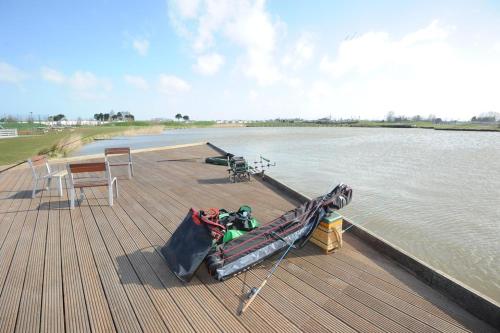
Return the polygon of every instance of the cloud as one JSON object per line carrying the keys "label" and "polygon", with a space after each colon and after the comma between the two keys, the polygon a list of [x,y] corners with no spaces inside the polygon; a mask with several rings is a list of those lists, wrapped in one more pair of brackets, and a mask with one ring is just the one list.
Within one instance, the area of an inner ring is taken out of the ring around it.
{"label": "cloud", "polygon": [[369,32],[350,40],[343,41],[339,46],[337,58],[333,61],[327,56],[323,57],[320,63],[320,69],[337,77],[350,73],[366,74],[381,69],[385,66],[400,66],[420,64],[424,62],[436,62],[449,56],[449,48],[446,39],[453,27],[442,27],[436,19],[428,26],[420,30],[406,35],[400,40],[394,40],[385,32]]}
{"label": "cloud", "polygon": [[68,83],[71,88],[73,93],[76,97],[84,99],[93,100],[103,99],[107,97],[107,93],[112,90],[112,85],[109,79],[102,78],[98,77],[91,72],[85,71],[76,71],[73,75],[68,78]]}
{"label": "cloud", "polygon": [[175,1],[170,1],[170,6],[172,7],[173,11],[177,12],[181,17],[182,18],[195,18],[197,15],[200,3],[200,0],[179,0]]}
{"label": "cloud", "polygon": [[139,55],[144,56],[146,56],[149,50],[150,43],[149,40],[148,40],[144,38],[137,38],[133,40],[132,44],[133,48],[137,51]]}
{"label": "cloud", "polygon": [[106,98],[108,93],[112,90],[112,82],[108,79],[99,77],[93,73],[88,71],[76,71],[71,75],[67,75],[55,69],[47,67],[42,67],[40,70],[42,78],[49,82],[67,87],[73,96],[80,99],[93,100],[97,100]]}
{"label": "cloud", "polygon": [[28,75],[16,67],[5,62],[0,62],[0,81],[8,82],[9,83],[18,84],[27,78],[28,78]]}
{"label": "cloud", "polygon": [[47,67],[42,67],[40,71],[41,75],[44,80],[59,84],[65,83],[66,79],[66,78],[63,73],[60,72],[54,69]]}
{"label": "cloud", "polygon": [[169,14],[172,23],[181,36],[190,40],[193,51],[198,54],[205,53],[216,46],[216,35],[220,35],[228,41],[240,47],[243,51],[237,60],[237,69],[248,77],[257,80],[258,84],[266,85],[274,83],[281,79],[282,75],[275,61],[275,51],[278,35],[282,22],[272,20],[265,7],[265,1],[261,0],[217,1],[206,0],[199,3],[189,5],[187,9],[181,6],[179,1],[170,1]]}
{"label": "cloud", "polygon": [[287,54],[283,57],[282,63],[284,66],[289,67],[295,70],[302,68],[306,64],[312,59],[314,55],[315,47],[313,43],[310,38],[303,34],[296,42],[292,50]]}
{"label": "cloud", "polygon": [[133,86],[138,89],[142,90],[146,90],[149,88],[149,84],[148,83],[144,78],[140,76],[128,75],[124,75],[124,78],[125,82]]}
{"label": "cloud", "polygon": [[193,66],[194,70],[201,74],[206,75],[212,75],[218,72],[220,68],[224,63],[224,58],[220,55],[216,53],[212,53],[210,54],[202,55],[197,58],[197,63]]}
{"label": "cloud", "polygon": [[432,113],[445,118],[468,119],[473,115],[490,110],[500,110],[500,101],[494,88],[500,86],[500,61],[496,58],[490,58],[487,53],[471,55],[465,50],[454,47],[449,37],[455,31],[454,27],[444,25],[437,21],[433,21],[427,26],[397,39],[386,32],[368,32],[356,38],[340,43],[336,57],[324,56],[320,63],[320,70],[334,80],[318,80],[310,85],[308,96],[311,107],[317,110],[344,110],[351,114],[369,118],[382,118],[390,110],[407,115],[427,115]]}
{"label": "cloud", "polygon": [[250,90],[248,96],[249,100],[253,102],[257,100],[259,96],[258,92],[257,92],[254,90]]}
{"label": "cloud", "polygon": [[191,87],[187,82],[173,75],[161,74],[158,80],[158,90],[162,93],[170,95],[178,93],[181,93],[190,91]]}

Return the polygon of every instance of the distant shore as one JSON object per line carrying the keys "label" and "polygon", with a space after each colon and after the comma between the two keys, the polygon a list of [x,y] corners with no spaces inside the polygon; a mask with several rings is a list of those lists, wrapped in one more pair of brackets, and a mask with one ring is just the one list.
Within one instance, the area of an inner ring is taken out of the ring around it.
{"label": "distant shore", "polygon": [[417,128],[439,130],[468,131],[500,132],[500,124],[496,123],[486,124],[488,123],[472,123],[468,122],[458,123],[435,123],[428,121],[391,122],[379,121],[362,121],[326,121],[322,122],[306,121],[268,121],[247,123],[246,127],[352,127],[375,128]]}

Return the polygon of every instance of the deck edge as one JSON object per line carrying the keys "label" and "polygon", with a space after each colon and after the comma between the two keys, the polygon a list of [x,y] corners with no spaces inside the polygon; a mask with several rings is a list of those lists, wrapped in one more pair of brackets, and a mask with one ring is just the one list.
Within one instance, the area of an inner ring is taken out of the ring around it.
{"label": "deck edge", "polygon": [[[396,246],[378,237],[361,226],[354,224],[346,218],[343,219],[350,228],[350,232],[383,255],[390,258],[406,270],[423,282],[441,293],[476,317],[495,327],[500,327],[500,304],[486,296],[476,291],[443,272],[432,267]],[[312,199],[269,175],[264,175],[259,179],[271,185],[275,191],[285,195],[300,202],[308,201]],[[210,147],[222,154],[226,154],[227,152],[211,143],[207,142]]]}

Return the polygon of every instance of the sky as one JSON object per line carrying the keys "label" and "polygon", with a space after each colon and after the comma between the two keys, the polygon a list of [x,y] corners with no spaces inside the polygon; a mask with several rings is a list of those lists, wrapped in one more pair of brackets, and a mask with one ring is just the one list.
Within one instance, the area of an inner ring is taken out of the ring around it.
{"label": "sky", "polygon": [[42,1],[0,0],[0,115],[44,117],[61,113],[70,118],[92,118],[95,113],[130,111],[139,119],[173,118],[177,112],[196,120],[297,118],[316,119],[320,117],[382,119],[391,110],[398,115],[434,115],[441,118],[466,120],[485,112],[500,112],[500,1],[362,1],[252,0],[86,1]]}

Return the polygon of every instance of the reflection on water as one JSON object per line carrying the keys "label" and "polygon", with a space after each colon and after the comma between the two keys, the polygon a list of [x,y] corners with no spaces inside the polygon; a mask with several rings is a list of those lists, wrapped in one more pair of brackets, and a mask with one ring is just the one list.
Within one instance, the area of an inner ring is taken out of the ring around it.
{"label": "reflection on water", "polygon": [[324,128],[240,128],[218,129],[212,128],[168,131],[161,135],[151,136],[124,137],[93,143],[82,148],[77,154],[89,154],[102,152],[104,147],[127,145],[136,148],[150,147],[202,141],[209,141],[231,152],[245,156],[251,161],[263,155],[278,163],[270,174],[310,196],[316,196],[326,192],[339,182],[347,183],[354,188],[354,200],[343,213],[359,224],[431,265],[460,280],[495,300],[500,301],[500,178],[500,133],[459,132],[416,129]]}

